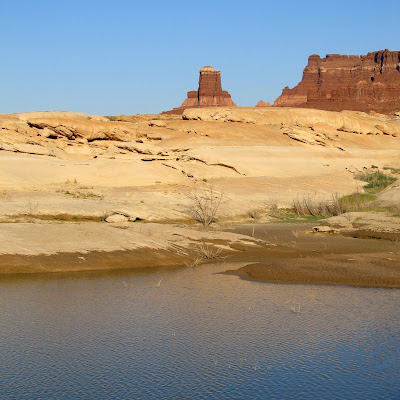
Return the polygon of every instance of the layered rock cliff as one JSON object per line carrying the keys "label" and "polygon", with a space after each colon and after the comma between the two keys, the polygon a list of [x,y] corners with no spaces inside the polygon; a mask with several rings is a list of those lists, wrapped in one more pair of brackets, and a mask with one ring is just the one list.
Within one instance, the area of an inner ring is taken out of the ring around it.
{"label": "layered rock cliff", "polygon": [[199,80],[199,87],[197,91],[189,91],[187,94],[187,99],[183,102],[181,106],[172,110],[164,112],[163,114],[182,114],[186,108],[211,107],[231,106],[235,106],[235,104],[232,100],[230,94],[226,91],[222,91],[221,80],[221,76],[220,71],[215,71],[214,67],[206,66],[200,69]]}
{"label": "layered rock cliff", "polygon": [[391,51],[387,50],[372,52],[364,56],[329,54],[322,60],[319,55],[311,55],[303,72],[302,81],[292,89],[284,88],[281,96],[276,99],[274,106],[293,107],[305,107],[336,111],[344,110],[371,111],[390,113],[400,109],[400,51]]}

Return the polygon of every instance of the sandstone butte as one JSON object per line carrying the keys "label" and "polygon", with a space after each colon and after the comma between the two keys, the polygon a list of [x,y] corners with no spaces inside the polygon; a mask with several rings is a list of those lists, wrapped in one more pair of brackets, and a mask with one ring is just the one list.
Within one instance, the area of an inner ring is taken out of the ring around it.
{"label": "sandstone butte", "polygon": [[260,100],[256,105],[255,107],[269,107],[272,105],[268,102],[264,102],[263,100]]}
{"label": "sandstone butte", "polygon": [[200,69],[199,76],[199,87],[197,91],[190,91],[187,93],[187,97],[180,107],[162,113],[165,114],[182,114],[184,110],[188,108],[211,107],[217,107],[236,106],[228,92],[222,90],[221,81],[221,73],[210,66],[205,66]]}
{"label": "sandstone butte", "polygon": [[333,111],[350,110],[367,112],[372,111],[384,113],[390,113],[400,109],[400,51],[391,51],[387,49],[369,53],[365,56],[330,54],[321,59],[319,55],[311,55],[303,72],[302,81],[292,89],[285,87],[281,95],[275,101],[274,106],[287,107],[297,107],[314,108]]}

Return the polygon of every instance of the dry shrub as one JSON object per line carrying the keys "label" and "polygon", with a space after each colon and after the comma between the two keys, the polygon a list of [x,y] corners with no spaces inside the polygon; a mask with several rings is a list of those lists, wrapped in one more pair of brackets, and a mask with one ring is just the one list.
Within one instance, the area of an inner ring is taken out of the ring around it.
{"label": "dry shrub", "polygon": [[219,247],[216,247],[206,243],[202,242],[202,243],[196,245],[193,251],[191,258],[188,262],[184,262],[187,267],[193,268],[200,264],[203,260],[220,260],[224,261],[230,256],[222,256],[221,254],[223,249]]}
{"label": "dry shrub", "polygon": [[35,221],[35,219],[38,213],[38,204],[37,202],[33,202],[30,200],[29,199],[26,203],[22,214],[26,217],[27,221],[31,223]]}
{"label": "dry shrub", "polygon": [[213,246],[206,243],[202,242],[195,247],[194,251],[197,256],[202,259],[208,259],[206,260],[213,259],[222,259],[223,257],[221,256],[222,248]]}
{"label": "dry shrub", "polygon": [[270,194],[266,202],[266,205],[268,209],[268,215],[271,217],[276,218],[280,218],[283,216],[283,212],[278,208],[279,202],[279,198],[277,194]]}
{"label": "dry shrub", "polygon": [[315,217],[320,216],[322,217],[339,215],[343,213],[343,210],[338,193],[334,193],[329,200],[318,200],[315,195],[306,194],[301,198],[297,197],[297,198],[293,200],[292,207],[295,213],[299,216],[313,216]]}
{"label": "dry shrub", "polygon": [[187,193],[187,197],[191,202],[191,203],[187,211],[190,216],[197,221],[201,223],[203,227],[207,227],[212,224],[215,220],[218,210],[221,204],[223,195],[222,192],[216,191],[213,186],[202,182],[201,187],[195,186],[191,191]]}

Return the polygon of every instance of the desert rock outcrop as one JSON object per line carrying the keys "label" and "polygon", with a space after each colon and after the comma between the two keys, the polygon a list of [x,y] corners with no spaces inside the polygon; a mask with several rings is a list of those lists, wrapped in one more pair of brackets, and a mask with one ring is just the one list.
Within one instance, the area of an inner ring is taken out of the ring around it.
{"label": "desert rock outcrop", "polygon": [[369,53],[365,56],[330,54],[321,59],[319,55],[311,55],[308,60],[308,64],[304,70],[302,81],[292,89],[284,88],[281,96],[276,99],[274,106],[315,108],[334,111],[348,110],[369,111],[375,111],[385,113],[391,113],[398,110],[400,106],[400,51],[381,50]]}
{"label": "desert rock outcrop", "polygon": [[272,105],[268,102],[264,102],[263,100],[260,100],[256,105],[256,107],[269,107]]}
{"label": "desert rock outcrop", "polygon": [[192,120],[230,122],[237,122],[257,125],[272,126],[278,126],[282,129],[290,128],[303,129],[309,129],[316,133],[336,134],[337,131],[369,135],[390,135],[396,137],[400,135],[400,125],[398,119],[383,115],[377,114],[373,115],[365,113],[352,111],[332,112],[320,110],[307,110],[299,108],[282,108],[268,107],[246,108],[234,107],[236,108],[224,108],[214,109],[210,108],[185,110],[183,114],[183,119]]}
{"label": "desert rock outcrop", "polygon": [[230,94],[226,91],[222,91],[221,80],[221,76],[220,71],[216,71],[212,66],[206,66],[200,69],[199,78],[199,87],[197,91],[189,91],[187,94],[187,99],[183,102],[181,106],[172,110],[164,112],[164,114],[182,114],[184,110],[188,108],[209,107],[234,106],[236,105],[232,100]]}
{"label": "desert rock outcrop", "polygon": [[392,116],[351,111],[333,112],[318,110],[265,107],[244,108],[236,107],[202,107],[185,110],[181,119],[171,119],[167,116],[138,122],[99,121],[92,117],[72,115],[0,115],[0,197],[4,196],[0,216],[9,220],[21,214],[32,214],[31,207],[38,203],[38,213],[43,216],[63,214],[96,218],[111,210],[119,210],[148,221],[163,219],[184,219],[187,200],[186,193],[195,185],[212,184],[230,200],[221,210],[222,216],[247,215],[247,211],[263,207],[270,193],[279,193],[281,204],[286,207],[299,195],[317,192],[318,196],[329,196],[333,191],[345,195],[353,192],[359,183],[352,178],[354,173],[372,165],[398,167],[400,119]]}

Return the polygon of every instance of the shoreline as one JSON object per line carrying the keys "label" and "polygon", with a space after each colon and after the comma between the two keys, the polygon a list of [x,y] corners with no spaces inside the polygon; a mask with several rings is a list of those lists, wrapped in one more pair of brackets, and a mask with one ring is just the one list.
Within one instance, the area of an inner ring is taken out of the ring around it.
{"label": "shoreline", "polygon": [[0,255],[0,277],[11,275],[28,275],[46,273],[53,273],[99,271],[104,271],[153,268],[168,268],[177,267],[183,264],[182,257],[172,254],[168,251],[147,249],[139,249],[135,250],[94,251],[88,252],[62,252],[54,254],[23,255],[19,254],[4,254]]}
{"label": "shoreline", "polygon": [[[394,241],[367,238],[353,237],[347,233],[343,235],[334,234],[323,234],[307,232],[291,232],[299,236],[293,240],[282,247],[283,235],[290,236],[291,228],[296,225],[270,225],[266,230],[264,225],[260,230],[260,237],[264,238],[272,235],[280,242],[274,250],[257,259],[253,259],[246,265],[236,270],[225,271],[226,274],[235,275],[243,279],[254,281],[274,283],[340,285],[363,287],[386,288],[400,288],[400,246]],[[234,231],[243,233],[248,227],[241,227]],[[304,226],[310,228],[311,224],[304,224]]]}
{"label": "shoreline", "polygon": [[[193,255],[192,249],[200,243],[210,243],[215,249],[219,246],[224,249],[222,255],[229,257],[229,261],[246,264],[235,270],[226,270],[223,274],[235,275],[246,280],[275,283],[345,285],[364,287],[400,288],[400,248],[397,243],[384,240],[354,238],[338,235],[310,234],[313,223],[284,223],[240,225],[223,230],[205,231],[162,225],[162,231],[157,233],[165,238],[168,231],[170,236],[180,240],[161,245],[160,237],[155,235],[161,228],[158,224],[151,224],[145,243],[135,247],[131,242],[131,247],[85,250],[59,251],[52,254],[0,254],[0,278],[18,275],[29,276],[46,273],[69,273],[93,271],[107,271],[167,268],[188,268],[188,261]],[[129,235],[137,234],[137,225],[124,229],[114,229],[110,232],[123,233],[125,240],[129,241]],[[202,259],[194,268],[201,268],[203,264],[222,261],[222,259]],[[59,225],[55,228],[70,229],[65,225]],[[103,229],[109,232],[108,226],[98,225]],[[149,241],[154,243],[154,248],[148,247]]]}
{"label": "shoreline", "polygon": [[[275,263],[279,267],[272,270],[270,265],[263,263],[252,263],[238,269],[225,271],[224,274],[237,276],[241,279],[260,282],[283,284],[305,284],[322,285],[345,286],[372,288],[379,288],[396,289],[400,288],[400,279],[399,268],[388,265],[381,266],[374,271],[369,265],[362,267],[359,263],[357,266],[348,264],[341,264],[339,269],[327,268],[326,264],[322,267],[313,265],[312,270],[294,265],[289,263],[282,269],[282,263]],[[375,260],[369,259],[367,263]],[[298,260],[292,260],[291,261],[298,262]]]}

